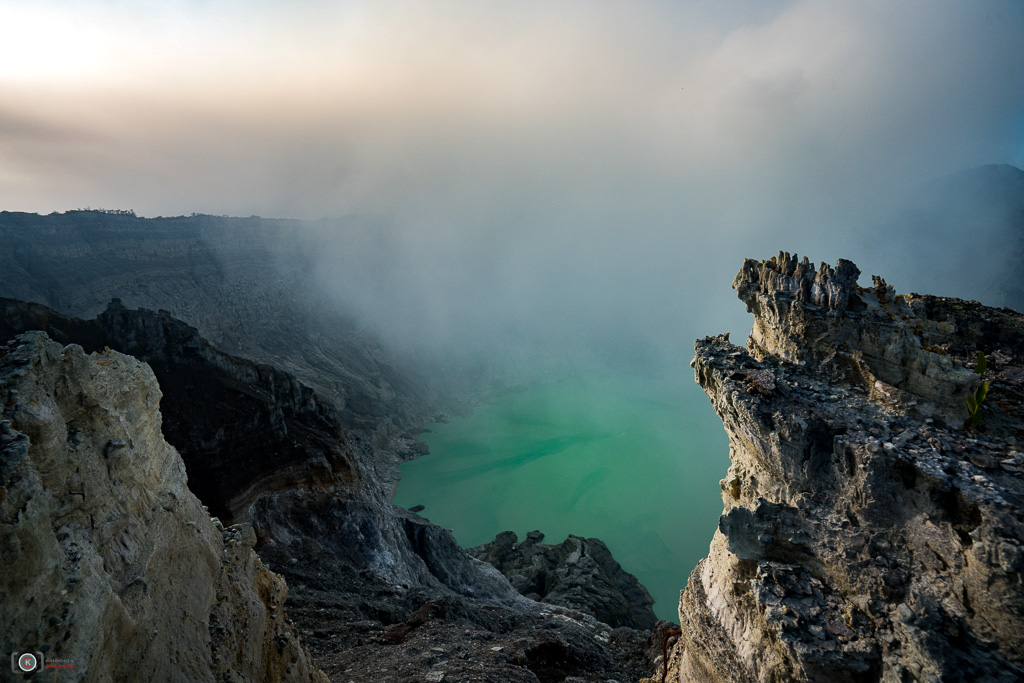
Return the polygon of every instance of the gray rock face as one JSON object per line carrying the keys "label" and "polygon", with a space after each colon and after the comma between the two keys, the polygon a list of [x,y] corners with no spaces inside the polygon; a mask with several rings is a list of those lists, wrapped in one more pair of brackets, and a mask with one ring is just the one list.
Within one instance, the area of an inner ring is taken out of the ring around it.
{"label": "gray rock face", "polygon": [[[671,656],[674,674],[684,681],[871,681],[942,680],[1016,681],[1024,675],[1024,550],[1024,527],[1019,512],[1024,500],[1024,315],[959,300],[896,294],[878,278],[874,289],[857,288],[853,263],[816,269],[783,253],[767,262],[746,261],[734,285],[756,320],[746,349],[729,344],[727,336],[698,340],[692,367],[729,433],[732,464],[722,486],[725,509],[708,555],[693,571],[680,602],[681,637]],[[973,363],[979,349],[988,355],[990,391],[983,407],[983,428],[965,431],[965,395],[981,382]]]}
{"label": "gray rock face", "polygon": [[[277,272],[275,250],[290,250],[286,234],[297,227],[286,222],[207,218],[145,220],[88,211],[49,217],[0,213],[0,238],[13,249],[0,251],[0,292],[41,300],[85,316],[96,312],[113,296],[122,297],[91,321],[66,317],[43,305],[4,300],[0,333],[45,329],[63,344],[74,342],[106,354],[105,346],[136,355],[151,365],[164,391],[161,406],[168,440],[180,449],[192,486],[210,508],[243,525],[228,528],[228,548],[255,546],[260,558],[288,580],[290,623],[286,633],[301,633],[317,662],[332,679],[347,681],[423,681],[427,675],[485,681],[636,680],[651,672],[662,642],[644,631],[612,627],[580,612],[524,599],[493,566],[467,556],[448,532],[390,503],[401,460],[423,453],[409,431],[437,414],[437,405],[419,377],[405,374],[382,349],[314,299],[301,299],[308,291],[301,272]],[[248,614],[215,612],[207,624],[216,637],[241,639]],[[211,661],[226,660],[235,640],[211,654]],[[266,589],[275,601],[263,602],[278,608],[285,596]],[[200,332],[227,346],[229,354],[206,341]],[[168,311],[133,310],[138,304]],[[270,611],[275,626],[283,623],[277,612]],[[168,310],[186,318],[194,327],[174,318]],[[114,644],[122,633],[104,635]],[[19,593],[18,606],[30,598]]]}
{"label": "gray rock face", "polygon": [[0,299],[0,338],[7,339],[27,330],[40,329],[61,342],[80,344],[88,353],[110,347],[148,363],[160,382],[163,395],[163,430],[168,441],[178,449],[188,469],[191,490],[224,522],[246,521],[250,504],[264,491],[292,487],[315,491],[360,488],[361,480],[350,437],[336,408],[288,373],[224,353],[199,336],[198,331],[165,313],[127,309],[116,298],[95,320],[72,319],[42,305]]}
{"label": "gray rock face", "polygon": [[658,622],[652,608],[654,601],[644,586],[615,561],[605,544],[598,539],[570,536],[559,545],[541,544],[544,535],[538,531],[530,532],[521,544],[514,532],[507,531],[498,535],[495,540],[467,551],[471,556],[489,563],[499,570],[519,593],[534,600],[570,608],[590,615],[611,626],[650,629]]}
{"label": "gray rock face", "polygon": [[942,316],[930,316],[925,310],[928,298],[898,295],[878,277],[872,290],[865,290],[856,285],[860,270],[852,263],[841,259],[834,270],[824,263],[816,270],[806,257],[798,263],[796,257],[784,253],[765,262],[746,260],[733,285],[755,319],[748,346],[755,358],[774,356],[787,362],[815,369],[825,379],[853,378],[875,398],[923,417],[937,416],[954,425],[962,421],[966,396],[975,377],[947,353],[938,353],[945,346],[995,342],[1001,335],[989,336],[1000,327],[998,316],[981,329],[959,330],[959,339]]}
{"label": "gray rock face", "polygon": [[[389,503],[402,454],[393,452],[396,443],[342,430],[330,403],[286,373],[220,352],[198,336],[197,331],[164,313],[127,309],[115,302],[95,320],[69,319],[41,305],[4,301],[0,330],[9,333],[37,325],[66,341],[79,340],[97,349],[110,343],[148,358],[167,387],[160,405],[171,418],[163,425],[183,447],[189,473],[212,505],[248,522],[228,529],[227,547],[256,547],[261,558],[287,577],[291,591],[288,611],[295,616],[294,631],[310,642],[315,659],[333,676],[346,681],[420,680],[440,661],[445,671],[479,680],[560,680],[571,675],[583,680],[636,679],[653,669],[653,635],[632,629],[614,629],[580,612],[538,604],[521,596],[495,568],[464,553],[449,532]],[[212,634],[238,634],[250,616],[220,611],[210,615]],[[436,648],[472,661],[446,662],[432,653]],[[275,609],[284,601],[282,592],[272,594]],[[122,438],[109,451],[120,451]]]}
{"label": "gray rock face", "polygon": [[69,680],[130,680],[142,675],[151,680],[186,681],[234,680],[239,675],[251,680],[326,681],[326,677],[315,667],[282,608],[288,591],[282,578],[268,571],[253,551],[256,538],[250,525],[223,528],[187,489],[183,461],[161,436],[160,390],[151,369],[134,358],[111,351],[86,355],[80,347],[57,345],[40,332],[26,333],[0,351],[0,397],[4,401],[0,428],[0,562],[2,566],[2,646],[5,651],[38,651],[74,666],[64,672]]}

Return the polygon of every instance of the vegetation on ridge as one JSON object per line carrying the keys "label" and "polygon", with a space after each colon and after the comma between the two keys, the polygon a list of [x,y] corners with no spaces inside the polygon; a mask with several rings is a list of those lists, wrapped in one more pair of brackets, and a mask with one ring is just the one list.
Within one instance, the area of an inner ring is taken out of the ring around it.
{"label": "vegetation on ridge", "polygon": [[[973,394],[967,396],[966,401],[970,416],[970,425],[975,428],[981,426],[982,422],[982,418],[981,409],[988,392],[989,384],[987,380],[982,380],[976,389]],[[977,353],[977,358],[976,371],[979,376],[983,376],[987,369],[988,365],[985,354],[980,349]]]}

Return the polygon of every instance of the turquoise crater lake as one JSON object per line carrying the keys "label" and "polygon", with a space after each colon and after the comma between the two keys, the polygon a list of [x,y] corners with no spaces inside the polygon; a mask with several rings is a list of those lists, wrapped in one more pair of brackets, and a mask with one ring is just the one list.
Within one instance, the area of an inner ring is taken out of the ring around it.
{"label": "turquoise crater lake", "polygon": [[722,508],[719,483],[728,468],[728,440],[704,393],[693,383],[692,372],[681,370],[653,379],[620,371],[570,378],[504,396],[492,404],[477,407],[472,416],[430,426],[421,439],[429,444],[432,453],[401,465],[402,477],[394,502],[405,507],[425,505],[422,515],[453,532],[461,545],[468,548],[491,540],[501,531],[514,530],[522,540],[528,530],[541,529],[549,543],[559,543],[569,534],[601,538],[626,570],[636,575],[656,600],[654,608],[660,618],[676,621],[678,595],[696,562],[706,554]]}

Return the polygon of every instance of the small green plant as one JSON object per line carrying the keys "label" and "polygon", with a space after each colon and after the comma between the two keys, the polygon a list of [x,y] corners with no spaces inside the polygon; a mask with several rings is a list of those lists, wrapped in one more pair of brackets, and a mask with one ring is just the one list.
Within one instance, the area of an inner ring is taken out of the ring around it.
{"label": "small green plant", "polygon": [[[982,380],[972,395],[968,395],[966,401],[970,416],[972,426],[977,427],[981,425],[982,421],[981,409],[988,392],[989,384],[987,380]],[[977,355],[976,372],[982,377],[987,369],[987,359],[982,351],[978,351]]]}

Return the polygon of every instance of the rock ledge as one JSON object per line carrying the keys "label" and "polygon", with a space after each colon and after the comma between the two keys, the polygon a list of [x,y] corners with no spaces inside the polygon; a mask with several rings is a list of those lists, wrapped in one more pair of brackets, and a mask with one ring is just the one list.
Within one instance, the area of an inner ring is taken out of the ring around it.
{"label": "rock ledge", "polygon": [[[857,267],[847,261],[818,269],[783,252],[768,261],[746,260],[733,285],[756,319],[746,349],[729,343],[728,335],[698,340],[692,367],[729,434],[732,465],[722,483],[724,510],[708,556],[694,569],[680,601],[681,638],[671,654],[674,673],[686,681],[860,681],[951,680],[1016,681],[1024,677],[1023,525],[1019,513],[1024,500],[1024,315],[954,299],[897,294],[878,277],[870,290],[856,285]],[[979,349],[988,356],[990,389],[981,430],[965,430],[966,395],[980,380],[973,363]]]}

